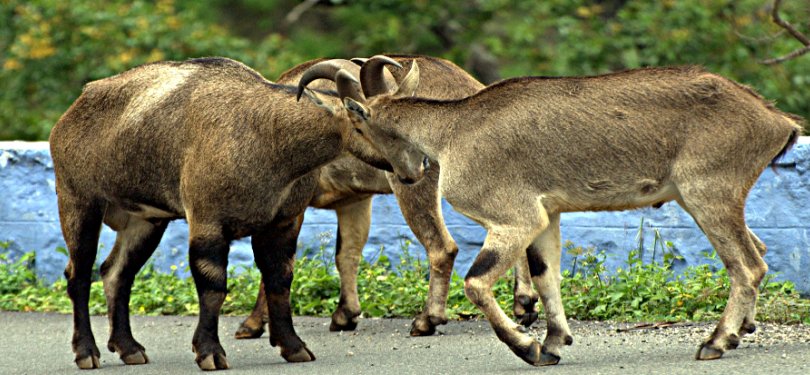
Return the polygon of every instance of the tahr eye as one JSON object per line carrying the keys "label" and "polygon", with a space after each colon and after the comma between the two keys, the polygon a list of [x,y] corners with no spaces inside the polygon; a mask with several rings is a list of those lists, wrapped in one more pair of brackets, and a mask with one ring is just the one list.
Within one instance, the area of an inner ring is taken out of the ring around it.
{"label": "tahr eye", "polygon": [[363,133],[359,128],[355,128],[355,130],[358,134],[362,136],[363,134]]}

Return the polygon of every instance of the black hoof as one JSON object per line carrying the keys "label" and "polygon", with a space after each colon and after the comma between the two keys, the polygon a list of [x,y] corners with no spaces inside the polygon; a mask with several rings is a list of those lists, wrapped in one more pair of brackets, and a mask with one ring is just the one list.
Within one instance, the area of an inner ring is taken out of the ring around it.
{"label": "black hoof", "polygon": [[696,355],[696,360],[713,360],[721,358],[724,352],[717,348],[713,347],[708,344],[703,344],[702,346]]}
{"label": "black hoof", "polygon": [[429,336],[435,334],[437,325],[442,325],[447,323],[447,319],[443,317],[427,317],[423,314],[418,315],[412,323],[410,334],[412,337]]}
{"label": "black hoof", "polygon": [[541,346],[538,342],[534,341],[528,347],[524,348],[510,346],[510,349],[519,357],[527,363],[534,366],[538,366],[541,365],[542,359],[542,350]]}
{"label": "black hoof", "polygon": [[436,333],[436,327],[430,324],[424,325],[420,325],[415,321],[414,321],[411,328],[410,333],[411,336],[415,337],[430,336]]}
{"label": "black hoof", "polygon": [[296,352],[290,353],[286,352],[282,349],[282,357],[288,362],[306,362],[313,361],[316,359],[314,355],[308,348],[304,346]]}
{"label": "black hoof", "polygon": [[537,365],[542,366],[554,365],[558,364],[561,358],[560,356],[552,353],[547,352],[545,348],[542,348],[541,352],[541,356],[540,363]]}
{"label": "black hoof", "polygon": [[234,335],[236,339],[249,339],[260,338],[264,334],[265,330],[263,325],[257,328],[252,328],[248,326],[243,323],[238,329]]}
{"label": "black hoof", "polygon": [[358,324],[356,320],[352,319],[347,322],[347,323],[342,325],[337,323],[333,320],[330,325],[329,327],[329,331],[333,332],[344,331],[353,331],[356,329],[357,325]]}

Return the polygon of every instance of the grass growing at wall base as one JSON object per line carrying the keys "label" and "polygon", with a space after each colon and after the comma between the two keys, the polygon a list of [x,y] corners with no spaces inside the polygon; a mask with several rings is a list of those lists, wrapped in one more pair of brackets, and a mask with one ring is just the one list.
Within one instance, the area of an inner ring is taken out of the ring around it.
{"label": "grass growing at wall base", "polygon": [[[636,251],[629,253],[625,266],[615,272],[605,272],[604,253],[589,249],[584,249],[568,244],[567,251],[576,255],[577,269],[563,271],[562,291],[567,317],[584,320],[651,321],[694,320],[716,320],[725,306],[729,290],[729,280],[725,269],[708,264],[689,268],[680,275],[675,275],[668,260],[644,264]],[[358,276],[358,289],[364,317],[413,317],[421,311],[428,292],[427,264],[406,254],[397,265],[382,255],[374,262],[362,262]],[[33,270],[35,255],[30,253],[13,262],[0,253],[0,310],[15,311],[71,312],[71,304],[66,291],[66,281],[62,278],[49,286],[37,279]],[[194,315],[200,311],[192,278],[158,272],[150,262],[139,274],[133,287],[130,309],[134,314],[157,315]],[[323,256],[322,252],[299,258],[296,262],[295,277],[291,291],[293,314],[329,317],[338,303],[339,281],[333,261]],[[760,287],[757,320],[764,321],[810,324],[810,300],[802,299],[791,282],[775,282],[768,275]],[[221,313],[231,315],[245,315],[252,309],[261,277],[255,267],[240,270],[231,269],[228,282],[229,292]],[[466,299],[463,289],[463,277],[453,274],[446,311],[451,319],[466,319],[480,317],[482,313]],[[503,310],[511,312],[513,282],[511,274],[497,282],[493,290]],[[96,274],[91,287],[90,310],[91,314],[106,314],[106,308],[102,285]]]}

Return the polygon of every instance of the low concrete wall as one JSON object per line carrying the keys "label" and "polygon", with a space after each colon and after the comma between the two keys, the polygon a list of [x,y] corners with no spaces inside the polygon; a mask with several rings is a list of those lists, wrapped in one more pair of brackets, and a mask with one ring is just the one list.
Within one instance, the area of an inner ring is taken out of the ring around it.
{"label": "low concrete wall", "polygon": [[[46,142],[0,142],[0,241],[11,241],[7,251],[12,258],[29,251],[37,252],[36,265],[38,274],[52,280],[62,274],[67,258],[53,249],[64,245],[59,226],[52,163]],[[778,273],[778,279],[793,281],[803,293],[810,293],[810,178],[810,139],[803,136],[798,145],[780,161],[774,170],[766,170],[749,196],[746,210],[748,226],[770,247],[766,257],[771,273]],[[673,244],[673,251],[685,258],[675,266],[680,267],[707,262],[702,253],[711,250],[711,246],[694,222],[677,204],[669,203],[658,209],[650,208],[623,212],[569,213],[562,216],[562,238],[580,246],[593,246],[606,251],[608,266],[615,267],[623,263],[629,250],[638,248],[637,234],[643,220],[645,259],[651,259],[654,230],[658,230],[662,239]],[[405,223],[393,196],[378,196],[374,198],[371,235],[364,252],[367,259],[374,260],[381,252],[396,260],[405,241],[415,238]],[[460,274],[465,274],[483,242],[485,231],[473,222],[457,213],[445,202],[443,207],[448,228],[459,244],[460,252],[455,267]],[[318,248],[323,244],[330,256],[335,244],[336,221],[334,212],[309,208],[299,241],[301,248]],[[183,268],[187,260],[187,227],[184,221],[175,221],[169,227],[153,258],[159,269],[168,270],[173,264]],[[229,265],[252,265],[252,253],[248,240],[233,242]],[[99,263],[108,254],[114,242],[114,233],[105,227],[102,233]],[[411,254],[424,258],[424,249],[415,241],[409,248]],[[564,254],[562,268],[571,268],[571,255]]]}

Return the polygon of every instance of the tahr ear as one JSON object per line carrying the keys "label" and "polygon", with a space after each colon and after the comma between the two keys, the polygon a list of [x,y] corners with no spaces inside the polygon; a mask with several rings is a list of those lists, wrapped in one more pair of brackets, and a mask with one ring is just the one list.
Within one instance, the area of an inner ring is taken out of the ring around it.
{"label": "tahr ear", "polygon": [[352,116],[358,120],[365,122],[369,120],[371,115],[369,109],[361,103],[349,97],[345,97],[343,102],[344,104],[344,108],[346,109],[350,116]]}
{"label": "tahr ear", "polygon": [[319,107],[327,111],[331,114],[334,115],[337,111],[335,107],[323,101],[320,97],[316,92],[306,88],[303,92],[306,97],[314,104]]}
{"label": "tahr ear", "polygon": [[410,71],[407,74],[403,79],[394,95],[396,97],[404,97],[413,96],[419,84],[420,78],[420,73],[418,65],[415,59],[412,63]]}

